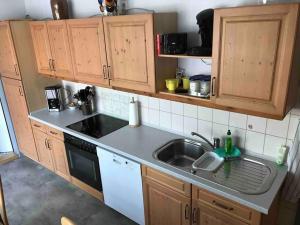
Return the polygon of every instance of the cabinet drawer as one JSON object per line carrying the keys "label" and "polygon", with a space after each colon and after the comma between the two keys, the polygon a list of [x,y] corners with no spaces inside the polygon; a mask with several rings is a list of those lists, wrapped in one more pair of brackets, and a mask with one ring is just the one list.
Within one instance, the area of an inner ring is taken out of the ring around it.
{"label": "cabinet drawer", "polygon": [[186,183],[174,177],[168,175],[164,173],[158,171],[154,169],[144,166],[142,168],[142,174],[143,176],[151,179],[163,185],[172,189],[177,192],[189,197],[191,194],[191,184]]}
{"label": "cabinet drawer", "polygon": [[39,122],[32,120],[31,119],[31,124],[33,128],[41,131],[45,133],[47,132],[47,126]]}
{"label": "cabinet drawer", "polygon": [[59,139],[63,141],[64,139],[63,132],[60,131],[54,128],[50,127],[48,127],[47,130],[48,135],[49,135],[55,138]]}
{"label": "cabinet drawer", "polygon": [[247,221],[251,221],[252,220],[253,210],[250,209],[237,203],[216,195],[208,192],[199,188],[193,186],[193,199],[205,204],[224,213],[228,214],[233,215],[236,217],[243,219]]}

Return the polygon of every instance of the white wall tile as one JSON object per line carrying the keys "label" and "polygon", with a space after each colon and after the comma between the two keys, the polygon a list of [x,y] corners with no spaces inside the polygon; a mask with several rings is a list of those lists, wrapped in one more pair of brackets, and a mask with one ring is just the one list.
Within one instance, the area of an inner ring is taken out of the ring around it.
{"label": "white wall tile", "polygon": [[213,133],[212,138],[220,138],[221,144],[220,142],[221,146],[224,146],[225,140],[226,135],[229,127],[226,125],[219,124],[215,123],[213,123]]}
{"label": "white wall tile", "polygon": [[184,134],[190,137],[191,137],[191,132],[197,132],[198,127],[197,126],[197,119],[188,117],[184,117]]}
{"label": "white wall tile", "polygon": [[213,117],[212,119],[213,112],[212,114],[212,109],[200,106],[198,106],[198,119],[209,121],[212,121]]}
{"label": "white wall tile", "polygon": [[184,127],[184,117],[181,115],[172,114],[172,130],[173,130],[178,133],[183,133]]}
{"label": "white wall tile", "polygon": [[148,123],[155,126],[159,126],[159,111],[154,109],[149,109],[148,114]]}
{"label": "white wall tile", "polygon": [[184,104],[184,116],[188,117],[197,118],[198,115],[197,106],[189,104]]}
{"label": "white wall tile", "polygon": [[258,132],[247,131],[246,134],[245,147],[246,151],[249,151],[260,154],[263,154],[264,146],[265,134],[257,133]]}
{"label": "white wall tile", "polygon": [[170,130],[171,128],[171,113],[160,111],[160,127],[166,129]]}
{"label": "white wall tile", "polygon": [[290,121],[288,131],[288,139],[292,139],[293,140],[295,136],[299,122],[300,118],[300,116],[292,115],[291,114]]}
{"label": "white wall tile", "polygon": [[291,150],[293,146],[293,140],[289,139],[287,139],[286,143],[287,149],[288,147],[288,151],[287,162],[289,166],[289,162],[291,162],[292,161],[294,156],[291,154]]}
{"label": "white wall tile", "polygon": [[168,100],[161,99],[159,100],[160,106],[160,111],[169,112],[171,112],[171,102]]}
{"label": "white wall tile", "polygon": [[212,140],[212,126],[213,126],[212,122],[202,120],[198,120],[198,133],[200,134],[209,140]]}
{"label": "white wall tile", "polygon": [[141,109],[140,112],[141,113],[140,118],[142,124],[147,124],[148,122],[148,117],[149,113],[148,108],[144,107],[139,108]]}
{"label": "white wall tile", "polygon": [[246,130],[233,127],[229,127],[230,130],[232,135],[233,145],[234,145],[242,149],[246,148],[245,147]]}
{"label": "white wall tile", "polygon": [[290,116],[290,114],[288,114],[282,121],[278,120],[268,119],[267,122],[266,134],[279,137],[286,138],[287,136],[289,122]]}
{"label": "white wall tile", "polygon": [[247,121],[247,115],[243,114],[230,112],[229,121],[229,126],[243,129],[246,129]]}
{"label": "white wall tile", "polygon": [[171,103],[172,113],[175,114],[179,115],[183,115],[183,111],[185,110],[183,110],[184,106],[183,108],[183,103],[172,101]]}
{"label": "white wall tile", "polygon": [[266,129],[267,119],[265,118],[253,116],[248,116],[247,126],[247,130],[263,133],[267,132],[266,131]]}
{"label": "white wall tile", "polygon": [[213,109],[213,122],[216,123],[227,125],[229,124],[229,112],[221,110]]}
{"label": "white wall tile", "polygon": [[149,106],[149,97],[147,97],[149,96],[139,95],[139,101],[141,106],[144,107],[148,108]]}
{"label": "white wall tile", "polygon": [[286,139],[273,136],[267,135],[266,134],[265,140],[264,151],[264,155],[270,156],[271,157],[275,159],[277,158],[278,150],[282,145],[286,145]]}
{"label": "white wall tile", "polygon": [[149,97],[149,108],[157,110],[159,110],[159,99],[151,97]]}

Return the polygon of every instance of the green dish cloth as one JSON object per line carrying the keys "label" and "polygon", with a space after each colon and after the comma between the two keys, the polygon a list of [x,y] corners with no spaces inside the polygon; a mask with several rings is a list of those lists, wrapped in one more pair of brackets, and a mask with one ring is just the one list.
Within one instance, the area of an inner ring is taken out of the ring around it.
{"label": "green dish cloth", "polygon": [[223,158],[226,157],[240,157],[241,155],[241,151],[235,146],[233,146],[232,152],[231,154],[227,154],[225,153],[225,149],[223,148],[218,148],[213,151],[219,156]]}

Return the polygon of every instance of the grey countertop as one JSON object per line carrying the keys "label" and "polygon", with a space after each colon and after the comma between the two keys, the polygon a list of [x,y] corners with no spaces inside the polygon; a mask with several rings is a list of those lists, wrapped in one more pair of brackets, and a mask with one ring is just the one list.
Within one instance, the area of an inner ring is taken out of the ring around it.
{"label": "grey countertop", "polygon": [[97,139],[88,136],[72,130],[66,127],[71,124],[80,121],[93,115],[87,116],[83,116],[81,111],[76,110],[72,111],[66,110],[59,113],[54,112],[50,113],[45,109],[30,114],[30,118],[37,121],[92,143],[96,145],[145,165],[151,167],[178,178],[182,180],[234,201],[258,211],[262,213],[267,214],[287,174],[287,167],[277,167],[277,175],[270,189],[265,193],[258,195],[249,195],[238,192],[212,182],[187,172],[182,171],[173,167],[158,161],[153,158],[153,152],[168,142],[172,140],[185,137],[146,126],[135,128],[127,126],[101,138]]}

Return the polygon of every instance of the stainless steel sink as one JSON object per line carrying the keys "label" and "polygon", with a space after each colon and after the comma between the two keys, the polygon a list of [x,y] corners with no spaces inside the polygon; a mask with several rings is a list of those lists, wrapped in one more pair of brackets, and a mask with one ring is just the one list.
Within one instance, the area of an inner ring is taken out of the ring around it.
{"label": "stainless steel sink", "polygon": [[168,143],[159,149],[155,152],[154,153],[154,158],[165,163],[170,165],[184,170],[189,172],[191,171],[193,162],[203,155],[207,149],[202,143],[186,139],[177,139]]}
{"label": "stainless steel sink", "polygon": [[163,163],[197,176],[228,188],[242,193],[255,195],[264,193],[269,190],[277,174],[276,167],[274,163],[249,156],[245,157],[244,156],[237,160],[225,162],[219,169],[213,172],[192,169],[192,164],[206,152],[204,151],[209,151],[210,149],[207,145],[201,142],[197,142],[187,139],[177,139],[169,142],[153,153],[154,158]]}

